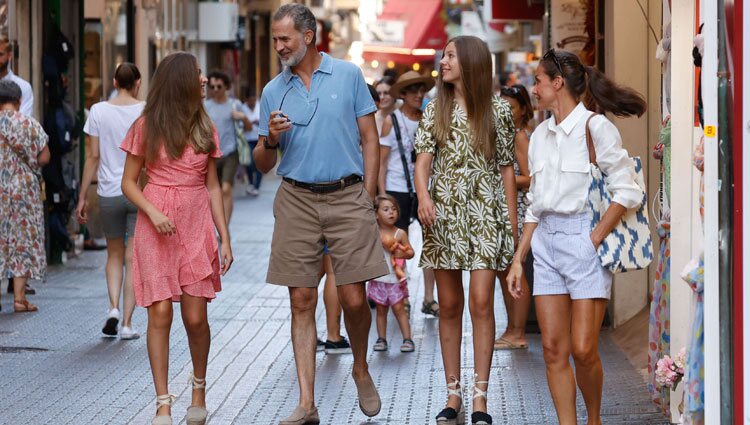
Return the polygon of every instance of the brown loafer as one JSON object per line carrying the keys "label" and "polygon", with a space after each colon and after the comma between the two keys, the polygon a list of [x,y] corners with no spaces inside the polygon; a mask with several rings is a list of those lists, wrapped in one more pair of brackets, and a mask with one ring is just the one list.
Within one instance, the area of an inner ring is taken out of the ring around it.
{"label": "brown loafer", "polygon": [[372,417],[378,414],[381,409],[381,401],[376,387],[370,375],[368,373],[367,377],[359,381],[355,377],[354,380],[357,388],[359,404],[361,410],[367,417]]}
{"label": "brown loafer", "polygon": [[318,425],[320,422],[318,410],[315,406],[311,410],[307,411],[301,406],[297,406],[290,416],[280,421],[278,425]]}

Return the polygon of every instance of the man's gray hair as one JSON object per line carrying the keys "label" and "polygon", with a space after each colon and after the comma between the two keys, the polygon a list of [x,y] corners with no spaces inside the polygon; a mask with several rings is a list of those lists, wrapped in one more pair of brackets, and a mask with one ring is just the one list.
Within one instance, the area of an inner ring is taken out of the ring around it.
{"label": "man's gray hair", "polygon": [[302,33],[309,30],[313,32],[313,36],[312,45],[316,44],[317,21],[311,10],[303,4],[297,3],[290,3],[282,6],[273,14],[273,22],[279,21],[287,17],[291,18],[294,24],[294,29]]}
{"label": "man's gray hair", "polygon": [[15,82],[8,80],[2,80],[0,83],[0,105],[8,103],[15,103],[20,101],[22,94],[21,88]]}

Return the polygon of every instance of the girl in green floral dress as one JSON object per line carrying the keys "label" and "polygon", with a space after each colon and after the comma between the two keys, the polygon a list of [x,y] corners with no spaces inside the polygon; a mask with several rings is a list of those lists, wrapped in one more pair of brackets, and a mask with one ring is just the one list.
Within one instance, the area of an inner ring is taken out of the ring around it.
{"label": "girl in green floral dress", "polygon": [[[514,175],[514,126],[511,109],[507,102],[492,94],[491,55],[484,42],[474,36],[460,36],[449,41],[445,48],[438,80],[438,96],[426,106],[416,137],[417,160],[415,174],[415,184],[419,202],[418,216],[425,226],[423,250],[419,266],[434,268],[441,310],[439,328],[442,354],[449,396],[446,408],[435,417],[438,423],[463,423],[462,389],[460,371],[460,360],[464,298],[462,270],[470,271],[469,306],[472,321],[475,365],[472,424],[492,424],[492,417],[487,414],[486,397],[494,343],[494,285],[496,272],[507,268],[512,258],[517,231],[516,189]],[[432,188],[428,188],[432,169]]]}

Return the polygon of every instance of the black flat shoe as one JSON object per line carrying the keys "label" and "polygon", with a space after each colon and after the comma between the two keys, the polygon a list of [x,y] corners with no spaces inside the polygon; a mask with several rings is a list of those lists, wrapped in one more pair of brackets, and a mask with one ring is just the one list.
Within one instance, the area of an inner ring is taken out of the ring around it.
{"label": "black flat shoe", "polygon": [[490,425],[494,422],[492,422],[492,417],[488,414],[486,412],[482,412],[476,411],[478,412],[473,412],[471,416],[472,424],[481,425]]}
{"label": "black flat shoe", "polygon": [[458,416],[458,412],[454,409],[450,407],[445,407],[436,417],[436,423],[439,424],[451,423],[455,423]]}

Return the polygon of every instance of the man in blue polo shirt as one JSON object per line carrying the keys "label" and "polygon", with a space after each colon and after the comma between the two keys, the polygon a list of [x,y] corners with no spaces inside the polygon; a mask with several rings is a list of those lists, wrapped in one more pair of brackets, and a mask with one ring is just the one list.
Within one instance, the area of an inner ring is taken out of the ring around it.
{"label": "man in blue polo shirt", "polygon": [[373,416],[380,412],[381,402],[369,372],[366,358],[371,315],[366,299],[364,282],[388,273],[373,206],[378,174],[379,142],[374,118],[375,106],[360,70],[354,65],[317,52],[315,48],[316,20],[311,11],[301,4],[286,4],[274,14],[271,28],[274,46],[285,69],[264,88],[260,108],[259,142],[253,153],[259,171],[268,172],[275,166],[279,147],[283,154],[277,173],[284,179],[277,193],[274,204],[275,225],[267,277],[267,282],[289,287],[292,315],[292,339],[300,388],[299,407],[279,425],[318,423],[319,417],[314,402],[314,386],[316,341],[315,308],[324,243],[328,245],[354,359],[352,374],[358,391],[359,406],[365,415]]}

